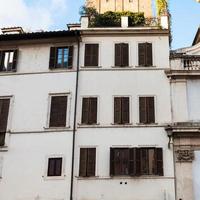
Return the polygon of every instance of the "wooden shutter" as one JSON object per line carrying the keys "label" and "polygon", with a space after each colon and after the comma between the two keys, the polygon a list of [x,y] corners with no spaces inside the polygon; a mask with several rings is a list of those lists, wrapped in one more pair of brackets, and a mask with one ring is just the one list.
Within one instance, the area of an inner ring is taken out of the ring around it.
{"label": "wooden shutter", "polygon": [[55,159],[53,158],[49,158],[48,163],[48,169],[47,176],[54,176],[54,171],[55,163]]}
{"label": "wooden shutter", "polygon": [[130,148],[129,151],[129,175],[131,176],[135,176],[136,172],[136,148]]}
{"label": "wooden shutter", "polygon": [[89,105],[90,103],[89,98],[83,98],[82,101],[82,121],[81,119],[82,124],[88,124],[89,122]]}
{"label": "wooden shutter", "polygon": [[141,153],[139,148],[136,148],[135,151],[135,174],[136,176],[140,176],[141,174]]}
{"label": "wooden shutter", "polygon": [[122,55],[121,52],[121,44],[115,44],[115,66],[121,66]]}
{"label": "wooden shutter", "polygon": [[147,119],[146,123],[155,123],[155,114],[154,101],[154,97],[146,97],[146,105]]}
{"label": "wooden shutter", "polygon": [[87,175],[87,148],[81,148],[80,151],[80,155],[79,170],[79,176],[84,177],[88,176]]}
{"label": "wooden shutter", "polygon": [[114,100],[114,123],[117,124],[121,124],[122,121],[121,116],[122,116],[121,109],[122,111],[121,106],[121,97],[115,97]]}
{"label": "wooden shutter", "polygon": [[156,148],[155,151],[155,157],[156,167],[157,171],[156,169],[156,175],[163,176],[164,175],[163,166],[163,152],[162,148]]}
{"label": "wooden shutter", "polygon": [[4,61],[4,52],[2,51],[0,51],[0,71],[3,71],[4,65],[3,67],[4,63],[3,64]]}
{"label": "wooden shutter", "polygon": [[13,61],[12,67],[12,71],[16,71],[17,70],[17,66],[18,54],[18,50],[14,50]]}
{"label": "wooden shutter", "polygon": [[146,66],[152,66],[153,65],[152,50],[152,43],[146,43]]}
{"label": "wooden shutter", "polygon": [[110,148],[110,176],[114,176],[115,175],[114,168],[115,163],[114,160],[114,148]]}
{"label": "wooden shutter", "polygon": [[138,44],[138,54],[139,66],[145,66],[146,62],[146,47],[145,43],[142,43]]}
{"label": "wooden shutter", "polygon": [[56,54],[57,51],[55,47],[51,47],[50,50],[50,54],[49,67],[50,69],[54,69],[56,66],[56,58],[57,54],[56,56],[57,52]]}
{"label": "wooden shutter", "polygon": [[125,124],[129,123],[129,97],[123,97],[122,100],[122,123]]}
{"label": "wooden shutter", "polygon": [[142,148],[140,149],[141,161],[141,174],[144,175],[148,175],[149,173],[149,165],[148,158],[149,154],[148,153],[148,149],[144,148]]}
{"label": "wooden shutter", "polygon": [[61,176],[62,174],[62,158],[55,158],[55,169],[54,170],[55,176]]}
{"label": "wooden shutter", "polygon": [[7,129],[8,115],[9,111],[10,99],[0,99],[0,132],[4,133],[4,131],[5,133]]}
{"label": "wooden shutter", "polygon": [[0,132],[0,146],[4,146],[5,144],[5,138],[6,132]]}
{"label": "wooden shutter", "polygon": [[90,98],[89,101],[89,122],[87,123],[92,124],[96,124],[97,122],[97,98]]}
{"label": "wooden shutter", "polygon": [[127,43],[123,43],[122,46],[122,61],[121,66],[125,66],[123,67],[128,66],[129,66],[129,47]]}
{"label": "wooden shutter", "polygon": [[97,44],[85,44],[85,66],[98,66],[99,52],[99,45]]}
{"label": "wooden shutter", "polygon": [[87,174],[88,178],[90,176],[95,176],[95,172],[96,160],[96,148],[88,148],[87,163]]}
{"label": "wooden shutter", "polygon": [[72,68],[73,64],[73,46],[69,46],[69,51],[68,60],[68,64],[69,68]]}
{"label": "wooden shutter", "polygon": [[51,99],[51,106],[50,117],[50,121],[49,126],[52,127],[65,127],[66,125],[66,120],[67,104],[67,96],[53,96]]}
{"label": "wooden shutter", "polygon": [[147,111],[146,106],[146,97],[139,97],[139,113],[140,123],[146,123],[147,119],[146,118],[146,109]]}

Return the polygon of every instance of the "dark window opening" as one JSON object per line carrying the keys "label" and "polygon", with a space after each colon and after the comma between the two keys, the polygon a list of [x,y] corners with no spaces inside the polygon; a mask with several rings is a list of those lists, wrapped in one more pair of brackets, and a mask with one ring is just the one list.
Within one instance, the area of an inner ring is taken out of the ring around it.
{"label": "dark window opening", "polygon": [[48,161],[48,169],[47,176],[61,176],[62,174],[62,158],[60,157],[58,158],[49,158]]}

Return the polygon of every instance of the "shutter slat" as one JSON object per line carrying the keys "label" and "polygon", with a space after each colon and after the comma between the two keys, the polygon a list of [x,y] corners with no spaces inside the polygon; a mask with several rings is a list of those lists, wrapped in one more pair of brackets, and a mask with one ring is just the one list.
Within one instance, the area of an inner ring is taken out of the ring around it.
{"label": "shutter slat", "polygon": [[122,117],[121,109],[122,111],[121,106],[121,98],[119,97],[115,97],[114,100],[114,123],[117,124],[121,124],[122,122],[121,115]]}
{"label": "shutter slat", "polygon": [[51,106],[50,117],[50,121],[49,126],[52,127],[65,127],[66,125],[66,117],[67,109],[67,96],[53,96],[51,100]]}
{"label": "shutter slat", "polygon": [[50,69],[54,69],[56,66],[56,48],[55,47],[51,47],[50,49],[50,53],[49,66]]}
{"label": "shutter slat", "polygon": [[90,98],[89,101],[89,122],[87,123],[92,124],[96,124],[97,122],[97,98]]}
{"label": "shutter slat", "polygon": [[156,148],[155,151],[156,153],[155,154],[156,158],[155,159],[157,163],[157,167],[156,165],[157,170],[156,175],[163,176],[164,175],[163,164],[163,149],[161,148]]}
{"label": "shutter slat", "polygon": [[146,53],[146,47],[145,43],[142,43],[138,44],[138,56],[139,66],[145,66],[146,64],[145,53],[146,55],[145,51]]}
{"label": "shutter slat", "polygon": [[81,148],[80,151],[80,156],[79,171],[79,176],[84,177],[88,176],[87,175],[87,148]]}
{"label": "shutter slat", "polygon": [[73,64],[73,48],[74,50],[73,46],[70,46],[69,49],[68,62],[68,68],[72,68]]}
{"label": "shutter slat", "polygon": [[95,172],[96,160],[96,148],[88,148],[87,163],[87,175],[88,177],[93,176],[95,176]]}
{"label": "shutter slat", "polygon": [[129,97],[123,97],[122,100],[122,123],[125,124],[129,123]]}
{"label": "shutter slat", "polygon": [[17,70],[17,66],[18,54],[18,50],[14,50],[13,60],[12,67],[12,71],[16,72]]}

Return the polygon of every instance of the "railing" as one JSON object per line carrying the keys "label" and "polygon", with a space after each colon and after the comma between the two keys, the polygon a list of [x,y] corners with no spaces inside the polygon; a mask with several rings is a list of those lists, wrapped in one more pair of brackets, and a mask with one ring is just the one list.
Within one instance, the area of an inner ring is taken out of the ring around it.
{"label": "railing", "polygon": [[196,56],[198,57],[186,58],[185,59],[184,57],[183,62],[184,69],[189,70],[200,70],[200,56]]}
{"label": "railing", "polygon": [[152,17],[154,18],[145,18],[145,26],[159,26],[160,24],[160,19],[156,17]]}

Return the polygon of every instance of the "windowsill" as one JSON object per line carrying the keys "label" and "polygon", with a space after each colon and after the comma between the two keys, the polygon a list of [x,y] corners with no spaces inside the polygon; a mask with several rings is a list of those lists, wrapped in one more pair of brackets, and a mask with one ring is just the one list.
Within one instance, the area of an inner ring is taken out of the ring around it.
{"label": "windowsill", "polygon": [[50,71],[70,71],[74,70],[73,67],[69,68],[68,68],[62,67],[64,68],[49,68]]}
{"label": "windowsill", "polygon": [[119,124],[115,123],[111,123],[111,125],[116,126],[123,126],[121,127],[126,126],[124,127],[128,126],[132,126],[133,124],[133,123]]}
{"label": "windowsill", "polygon": [[0,71],[0,74],[5,74],[12,73],[16,73],[18,71],[14,70],[12,71]]}
{"label": "windowsill", "polygon": [[74,176],[79,180],[86,180],[99,179],[101,177],[97,176],[93,176],[87,177],[78,176]]}
{"label": "windowsill", "polygon": [[3,152],[8,151],[8,146],[0,146],[0,152]]}
{"label": "windowsill", "polygon": [[144,127],[148,126],[152,126],[153,127],[158,126],[158,123],[137,123],[138,126],[144,126]]}
{"label": "windowsill", "polygon": [[129,68],[133,68],[133,66],[111,66],[111,68],[118,69],[124,69],[125,67],[125,69]]}
{"label": "windowsill", "polygon": [[48,180],[46,181],[51,180],[64,180],[66,176],[67,175],[57,176],[48,176],[44,175],[46,176],[42,176],[44,180]]}
{"label": "windowsill", "polygon": [[44,130],[47,131],[58,131],[59,130],[60,131],[65,130],[69,130],[70,128],[70,126],[65,126],[67,127],[44,127]]}
{"label": "windowsill", "polygon": [[89,69],[102,68],[102,66],[82,66],[79,68],[85,69]]}
{"label": "windowsill", "polygon": [[101,124],[100,123],[92,124],[86,124],[78,123],[78,128],[82,128],[93,127],[97,127]]}
{"label": "windowsill", "polygon": [[153,69],[157,67],[155,66],[135,66],[135,68],[142,69]]}

